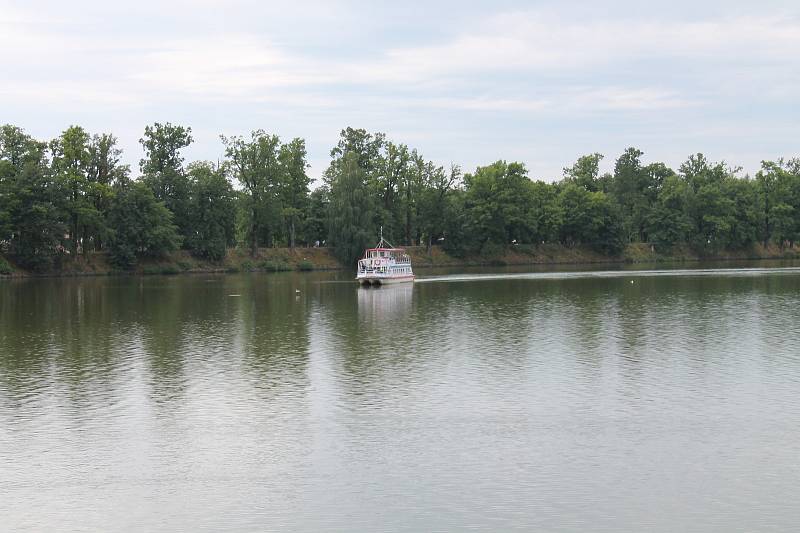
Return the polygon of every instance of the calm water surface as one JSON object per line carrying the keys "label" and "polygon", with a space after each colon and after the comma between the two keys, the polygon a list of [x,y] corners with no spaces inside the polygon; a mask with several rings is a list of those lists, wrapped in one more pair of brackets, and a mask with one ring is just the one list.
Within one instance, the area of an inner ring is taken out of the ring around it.
{"label": "calm water surface", "polygon": [[409,286],[359,290],[345,273],[30,280],[0,281],[0,530],[23,531],[796,531],[800,514],[800,269],[436,275]]}

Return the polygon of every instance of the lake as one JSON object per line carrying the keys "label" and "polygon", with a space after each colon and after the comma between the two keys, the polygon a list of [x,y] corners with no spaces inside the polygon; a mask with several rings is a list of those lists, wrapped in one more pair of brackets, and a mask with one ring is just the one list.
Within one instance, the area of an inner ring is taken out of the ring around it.
{"label": "lake", "polygon": [[425,272],[415,285],[359,289],[349,273],[334,273],[0,280],[0,530],[26,531],[791,531],[800,524],[800,268],[752,268],[707,270],[533,272],[475,269],[465,273]]}

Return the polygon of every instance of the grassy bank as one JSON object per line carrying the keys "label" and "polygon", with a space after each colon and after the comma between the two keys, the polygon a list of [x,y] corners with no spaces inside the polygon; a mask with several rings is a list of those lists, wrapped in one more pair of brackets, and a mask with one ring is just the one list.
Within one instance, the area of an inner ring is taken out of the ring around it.
{"label": "grassy bank", "polygon": [[[152,275],[160,274],[205,273],[270,272],[326,270],[340,269],[341,265],[332,256],[327,249],[319,248],[269,248],[260,250],[258,256],[254,258],[247,252],[237,249],[229,249],[225,258],[219,261],[206,260],[193,257],[186,251],[179,251],[160,258],[145,258],[131,271],[118,271],[111,265],[106,253],[91,253],[74,257],[63,256],[58,259],[51,270],[45,272],[33,273],[20,268],[12,261],[3,259],[0,255],[0,275],[11,276],[29,276],[33,275],[62,276],[108,275],[117,274]],[[4,263],[9,267],[4,270]]]}
{"label": "grassy bank", "polygon": [[[800,249],[757,245],[748,250],[725,251],[710,255],[699,254],[688,248],[674,248],[669,254],[659,253],[649,244],[629,244],[621,255],[613,256],[604,255],[582,247],[570,248],[555,244],[514,246],[504,251],[490,255],[471,255],[459,257],[448,254],[440,247],[436,246],[429,250],[423,246],[407,248],[415,268],[437,267],[583,264],[604,263],[651,263],[777,259],[791,259],[800,257]],[[142,260],[135,270],[128,272],[115,271],[105,253],[92,253],[75,257],[63,256],[55,264],[52,270],[38,275],[73,276],[123,274],[152,275],[157,274],[262,272],[335,270],[344,268],[333,256],[329,248],[264,248],[254,259],[248,252],[238,249],[229,249],[224,260],[212,261],[195,258],[185,251],[176,252],[163,258]],[[29,276],[34,274],[18,267],[11,259],[0,256],[0,276]]]}
{"label": "grassy bank", "polygon": [[791,259],[800,257],[800,251],[797,247],[789,249],[772,245],[765,247],[759,244],[747,250],[725,251],[713,254],[699,254],[687,247],[676,247],[668,253],[659,253],[651,245],[642,243],[628,244],[620,255],[609,256],[581,247],[566,247],[558,244],[532,245],[522,245],[511,247],[500,254],[453,257],[436,246],[430,252],[424,247],[409,247],[412,258],[412,262],[415,267],[535,265],[542,265],[612,263],[654,263],[778,259]]}

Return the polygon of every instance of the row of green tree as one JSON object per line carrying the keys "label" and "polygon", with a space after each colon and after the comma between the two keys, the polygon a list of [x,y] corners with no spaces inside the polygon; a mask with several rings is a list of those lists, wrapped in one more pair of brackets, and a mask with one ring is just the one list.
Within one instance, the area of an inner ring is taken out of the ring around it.
{"label": "row of green tree", "polygon": [[440,242],[452,253],[493,255],[514,244],[558,243],[570,247],[580,245],[611,255],[620,253],[627,243],[649,243],[666,254],[676,245],[688,246],[702,254],[713,254],[725,249],[745,249],[758,242],[793,246],[800,235],[800,159],[765,161],[755,177],[740,176],[741,169],[709,161],[700,153],[691,156],[675,171],[663,163],[644,164],[642,151],[630,147],[615,161],[613,173],[600,173],[602,154],[595,153],[581,157],[571,166],[564,169],[562,179],[552,182],[532,181],[522,163],[499,161],[462,176],[457,165],[447,169],[424,160],[416,151],[387,140],[383,134],[370,134],[362,130],[345,129],[331,155],[333,160],[325,175],[324,193],[330,204],[330,239],[344,261],[352,261],[382,225],[384,233],[405,244],[428,244]]}
{"label": "row of green tree", "polygon": [[[122,268],[132,268],[140,257],[161,255],[181,247],[202,258],[217,260],[223,258],[228,247],[245,242],[255,253],[258,247],[284,243],[294,247],[299,230],[313,232],[305,142],[300,138],[284,144],[276,136],[257,131],[248,139],[239,137],[223,138],[226,157],[224,164],[199,161],[186,164],[180,152],[194,141],[189,127],[158,123],[146,127],[140,142],[146,156],[139,162],[140,176],[132,180],[129,166],[121,164],[121,151],[113,134],[91,135],[79,126],[71,126],[51,142],[39,142],[14,125],[0,127],[0,249],[28,268],[46,269],[62,257],[100,251],[108,252],[114,264]],[[235,189],[231,177],[241,186]]]}
{"label": "row of green tree", "polygon": [[203,161],[185,163],[181,151],[193,142],[190,127],[158,123],[146,127],[140,142],[146,155],[139,163],[139,176],[133,180],[113,134],[92,135],[74,125],[49,142],[36,140],[14,125],[0,127],[0,250],[28,268],[46,269],[65,256],[104,251],[119,268],[132,268],[140,258],[184,248],[196,256],[219,261],[231,246],[242,246],[255,255],[261,246],[307,246],[327,242],[343,262],[352,263],[375,238],[381,227],[388,240],[403,244],[441,244],[454,254],[495,254],[514,244],[559,243],[566,246],[586,246],[606,254],[618,254],[628,242],[646,242],[665,252],[675,245],[690,246],[700,253],[746,248],[758,242],[793,246],[800,233],[800,159],[764,163],[755,177],[740,176],[740,169],[709,161],[701,154],[692,155],[675,171],[662,163],[644,164],[641,151],[630,147],[615,161],[613,173],[600,173],[601,154],[584,155],[555,182],[532,181],[522,163],[499,161],[464,175],[456,164],[446,168],[425,159],[417,150],[389,141],[384,134],[349,128],[342,131],[321,184],[311,191],[305,142],[298,138],[284,144],[279,137],[259,130],[246,137],[222,137],[225,157],[219,164]]}

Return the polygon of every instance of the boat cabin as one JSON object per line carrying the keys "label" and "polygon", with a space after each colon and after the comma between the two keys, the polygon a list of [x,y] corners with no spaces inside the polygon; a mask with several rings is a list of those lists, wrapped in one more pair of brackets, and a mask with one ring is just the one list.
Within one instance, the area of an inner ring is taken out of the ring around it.
{"label": "boat cabin", "polygon": [[366,250],[364,259],[379,259],[383,258],[388,259],[392,259],[398,263],[410,263],[410,258],[403,248],[374,248]]}

